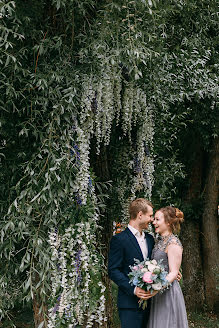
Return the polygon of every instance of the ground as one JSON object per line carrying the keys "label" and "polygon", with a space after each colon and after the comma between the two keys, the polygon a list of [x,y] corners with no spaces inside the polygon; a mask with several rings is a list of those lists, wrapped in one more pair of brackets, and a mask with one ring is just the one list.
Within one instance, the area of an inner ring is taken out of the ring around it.
{"label": "ground", "polygon": [[[188,314],[189,324],[189,328],[219,328],[219,318],[215,315],[211,313],[190,313]],[[3,328],[35,328],[34,326],[32,314],[30,310],[25,310],[25,311],[15,314],[15,312],[11,318],[12,320],[13,318],[13,323],[8,320],[6,320],[1,323],[0,321],[0,327]],[[115,327],[118,328],[120,327]]]}
{"label": "ground", "polygon": [[188,316],[189,324],[189,328],[219,328],[219,318],[217,318],[217,316],[211,313],[189,313]]}

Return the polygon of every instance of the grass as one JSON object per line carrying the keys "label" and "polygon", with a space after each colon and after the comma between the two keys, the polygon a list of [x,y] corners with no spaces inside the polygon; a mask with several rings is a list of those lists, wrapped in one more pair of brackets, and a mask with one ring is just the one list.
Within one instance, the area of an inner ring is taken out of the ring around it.
{"label": "grass", "polygon": [[[190,312],[192,313],[188,313],[188,316],[189,328],[219,328],[219,318],[215,315],[211,313],[204,312],[200,313],[194,312]],[[119,321],[117,315],[114,313],[116,321],[115,328],[120,328]]]}
{"label": "grass", "polygon": [[189,326],[189,328],[219,328],[219,318],[215,315],[211,313],[205,312],[199,313],[193,312],[188,314]]}
{"label": "grass", "polygon": [[[204,312],[200,313],[193,312],[188,314],[189,328],[219,328],[219,318],[215,315],[211,313]],[[4,320],[4,322],[0,322],[0,328],[34,328],[33,317],[31,311],[27,309],[21,312],[15,313],[11,317],[12,320]],[[118,316],[115,321],[116,321],[115,328],[119,328]]]}

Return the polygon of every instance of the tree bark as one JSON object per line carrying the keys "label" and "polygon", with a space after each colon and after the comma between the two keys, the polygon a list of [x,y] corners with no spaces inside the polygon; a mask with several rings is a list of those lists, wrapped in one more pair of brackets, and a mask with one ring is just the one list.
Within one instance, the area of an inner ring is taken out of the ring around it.
{"label": "tree bark", "polygon": [[[204,283],[202,266],[200,229],[200,217],[185,217],[185,222],[182,227],[182,243],[184,248],[183,255],[182,269],[183,271],[183,291],[187,309],[191,311],[197,310],[202,308],[204,303]],[[200,198],[203,170],[203,152],[199,142],[195,147],[195,153],[196,153],[194,161],[192,165],[190,173],[189,186],[185,200],[185,205],[189,205],[194,207],[195,204]]]}
{"label": "tree bark", "polygon": [[[38,290],[37,289],[33,295],[32,305],[33,305],[34,326],[36,328],[38,328],[40,324],[44,323],[42,326],[42,328],[46,328],[47,326],[47,315],[48,311],[47,307],[45,303],[45,300],[43,301]],[[33,280],[33,284],[36,286],[39,282],[39,277],[37,273],[34,273]]]}
{"label": "tree bark", "polygon": [[203,275],[201,254],[200,245],[200,232],[199,223],[191,220],[184,223],[183,232],[182,243],[184,248],[183,255],[182,269],[183,277],[183,292],[185,300],[187,310],[193,311],[202,309],[204,304],[204,284]]}
{"label": "tree bark", "polygon": [[219,136],[213,140],[212,147],[209,157],[209,163],[204,192],[204,207],[202,221],[203,239],[203,253],[204,271],[205,293],[207,307],[212,310],[218,313],[219,311],[219,290],[216,288],[219,287],[218,277],[219,271],[219,248],[217,231],[218,229],[218,213],[217,213],[219,197]]}
{"label": "tree bark", "polygon": [[[39,302],[38,303],[37,296],[34,296],[33,303],[33,308],[34,320],[34,324],[35,328],[38,328],[41,323],[44,322],[44,324],[42,328],[46,328],[47,327],[47,323],[45,319],[45,313],[47,313],[47,308]],[[42,305],[42,310],[40,310],[40,309]]]}
{"label": "tree bark", "polygon": [[[106,315],[107,319],[106,328],[113,328],[114,326],[114,312],[117,311],[117,310],[113,301],[112,290],[112,283],[108,276],[108,274],[107,274],[103,276],[103,280],[106,288],[106,297],[107,301],[106,310]],[[105,220],[104,231],[106,228],[106,230],[103,236],[103,243],[104,241],[106,247],[104,252],[105,260],[106,267],[107,267],[108,261],[108,256],[109,246],[110,240],[112,236],[112,224],[111,220],[107,220],[106,222]]]}
{"label": "tree bark", "polygon": [[[100,155],[91,157],[92,162],[92,166],[95,172],[95,173],[102,182],[110,180],[110,171],[108,165],[108,156],[106,146],[101,147]],[[102,251],[104,256],[105,265],[107,269],[108,259],[109,244],[112,236],[112,220],[109,216],[106,210],[103,214],[101,220],[101,226],[103,227],[102,234],[99,241],[100,242]],[[113,301],[112,290],[112,284],[109,278],[107,273],[103,273],[103,282],[106,288],[106,298],[107,302],[106,307],[106,312],[107,322],[100,328],[114,328],[114,321],[113,319],[115,310],[115,305]],[[107,207],[111,205],[107,204]]]}

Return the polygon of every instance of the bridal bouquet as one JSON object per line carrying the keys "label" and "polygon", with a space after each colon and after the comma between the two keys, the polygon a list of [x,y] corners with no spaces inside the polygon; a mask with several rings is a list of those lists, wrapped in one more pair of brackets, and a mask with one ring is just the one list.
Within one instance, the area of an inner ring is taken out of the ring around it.
{"label": "bridal bouquet", "polygon": [[[141,262],[139,260],[135,259],[135,264],[134,266],[130,266],[131,271],[129,274],[130,281],[129,281],[131,285],[142,288],[146,291],[150,291],[152,293],[155,291],[159,291],[161,290],[168,285],[168,281],[167,281],[166,277],[168,273],[162,264],[162,260],[159,261],[147,259]],[[142,300],[139,302],[139,306],[143,305],[142,306],[144,310],[147,305],[147,301],[146,300]]]}

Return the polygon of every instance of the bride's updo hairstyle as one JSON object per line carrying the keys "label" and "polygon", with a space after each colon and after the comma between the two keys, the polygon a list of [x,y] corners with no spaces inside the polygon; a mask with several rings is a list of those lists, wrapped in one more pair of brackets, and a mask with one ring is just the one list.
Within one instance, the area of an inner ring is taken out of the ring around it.
{"label": "bride's updo hairstyle", "polygon": [[180,231],[180,226],[181,224],[184,220],[184,215],[182,211],[181,211],[177,208],[169,206],[159,209],[163,214],[164,216],[165,223],[169,223],[171,231],[174,233],[179,233]]}

